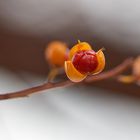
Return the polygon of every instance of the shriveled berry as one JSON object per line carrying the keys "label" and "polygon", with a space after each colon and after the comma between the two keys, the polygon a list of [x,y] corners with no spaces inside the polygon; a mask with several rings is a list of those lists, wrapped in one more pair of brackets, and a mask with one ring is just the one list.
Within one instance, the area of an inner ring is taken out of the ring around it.
{"label": "shriveled berry", "polygon": [[79,72],[84,73],[90,73],[92,72],[97,68],[98,62],[95,51],[91,50],[81,50],[83,51],[79,51],[73,56],[72,61],[72,62],[74,66]]}

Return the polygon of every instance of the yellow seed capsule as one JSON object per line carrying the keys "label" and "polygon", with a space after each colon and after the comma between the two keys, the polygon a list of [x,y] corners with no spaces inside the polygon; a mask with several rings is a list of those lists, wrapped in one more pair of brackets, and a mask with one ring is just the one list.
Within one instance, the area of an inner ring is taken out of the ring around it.
{"label": "yellow seed capsule", "polygon": [[46,48],[45,53],[45,57],[48,62],[51,66],[59,67],[63,67],[64,66],[64,62],[68,59],[68,46],[64,43],[60,41],[54,41],[50,43],[49,43],[47,47]]}

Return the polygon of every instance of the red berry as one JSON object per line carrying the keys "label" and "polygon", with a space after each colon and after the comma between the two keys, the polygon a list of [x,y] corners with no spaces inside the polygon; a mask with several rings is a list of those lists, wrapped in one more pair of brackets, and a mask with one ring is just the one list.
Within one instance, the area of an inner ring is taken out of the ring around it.
{"label": "red berry", "polygon": [[96,58],[96,53],[92,50],[81,50],[83,51],[79,51],[73,56],[72,61],[73,64],[78,71],[82,73],[88,73],[93,72],[96,68],[98,64],[97,57]]}

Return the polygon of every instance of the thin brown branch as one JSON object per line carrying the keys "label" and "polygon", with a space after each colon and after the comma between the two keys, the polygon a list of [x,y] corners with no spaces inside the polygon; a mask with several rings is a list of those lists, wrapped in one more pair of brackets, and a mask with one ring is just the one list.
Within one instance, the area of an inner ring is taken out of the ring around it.
{"label": "thin brown branch", "polygon": [[[55,83],[47,83],[37,86],[23,90],[15,92],[2,94],[0,96],[0,100],[11,99],[13,98],[26,97],[32,94],[37,93],[42,93],[39,91],[47,90],[52,88],[56,88],[61,87],[70,86],[75,84],[77,84],[72,82],[68,80],[66,81]],[[84,82],[88,83],[90,82],[94,82],[107,79],[111,78],[121,73],[131,66],[133,62],[133,59],[131,58],[127,59],[124,62],[113,69],[106,72],[101,73],[101,74],[88,77],[86,79]]]}
{"label": "thin brown branch", "polygon": [[125,60],[123,61],[125,62],[123,62],[119,65],[114,68],[113,69],[106,72],[101,73],[101,74],[89,77],[84,81],[88,82],[91,82],[103,80],[114,77],[119,74],[126,70],[128,68],[132,65],[134,61],[133,58],[129,58]]}

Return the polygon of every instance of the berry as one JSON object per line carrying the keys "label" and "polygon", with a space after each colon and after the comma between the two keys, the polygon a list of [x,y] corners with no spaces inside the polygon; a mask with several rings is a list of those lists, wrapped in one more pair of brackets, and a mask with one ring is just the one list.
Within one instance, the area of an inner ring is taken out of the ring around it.
{"label": "berry", "polygon": [[98,62],[95,51],[91,50],[81,50],[83,51],[79,51],[73,56],[72,61],[73,64],[76,69],[80,72],[85,74],[86,73],[90,73],[92,72],[97,68]]}

